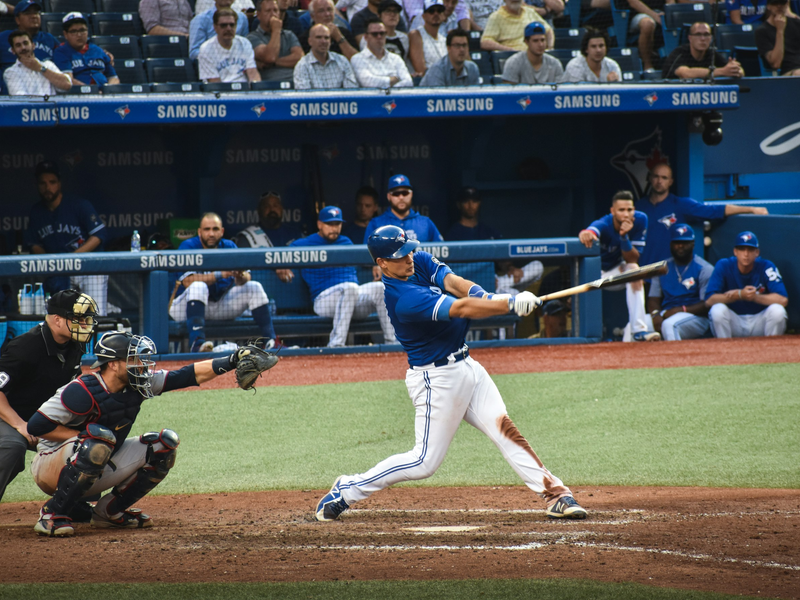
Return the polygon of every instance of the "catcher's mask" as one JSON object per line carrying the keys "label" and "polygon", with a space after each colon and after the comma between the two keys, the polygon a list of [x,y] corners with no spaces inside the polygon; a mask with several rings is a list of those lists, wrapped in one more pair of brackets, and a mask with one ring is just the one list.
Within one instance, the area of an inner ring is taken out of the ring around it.
{"label": "catcher's mask", "polygon": [[88,343],[93,335],[97,325],[97,306],[95,302],[89,295],[73,290],[65,290],[57,292],[48,301],[47,313],[65,318],[72,339],[82,344]]}
{"label": "catcher's mask", "polygon": [[146,398],[150,398],[154,395],[151,389],[155,363],[150,357],[157,352],[154,342],[146,336],[136,336],[126,332],[106,332],[95,345],[94,352],[97,358],[92,367],[95,368],[112,361],[122,360],[126,361],[126,368],[128,375],[128,384]]}

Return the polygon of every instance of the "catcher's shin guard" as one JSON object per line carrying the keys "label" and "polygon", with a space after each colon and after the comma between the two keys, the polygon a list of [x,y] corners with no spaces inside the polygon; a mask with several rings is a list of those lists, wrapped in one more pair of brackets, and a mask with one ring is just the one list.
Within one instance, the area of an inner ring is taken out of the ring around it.
{"label": "catcher's shin guard", "polygon": [[[167,475],[175,463],[177,448],[180,442],[177,434],[169,429],[164,429],[160,432],[150,432],[140,436],[140,442],[147,445],[146,464],[141,468],[128,480],[111,491],[113,498],[106,507],[107,515],[116,515],[129,508],[155,488]],[[160,442],[164,450],[155,451],[154,445]]]}
{"label": "catcher's shin guard", "polygon": [[94,423],[87,426],[86,431],[81,434],[82,440],[75,454],[60,473],[56,491],[52,498],[45,505],[43,509],[44,514],[66,515],[78,500],[83,497],[86,493],[98,479],[111,456],[115,441],[114,433],[105,426]]}

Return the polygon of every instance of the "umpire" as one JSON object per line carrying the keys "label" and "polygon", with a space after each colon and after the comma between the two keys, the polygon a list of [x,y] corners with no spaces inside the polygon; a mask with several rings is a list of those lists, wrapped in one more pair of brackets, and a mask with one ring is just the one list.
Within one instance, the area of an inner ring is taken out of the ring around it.
{"label": "umpire", "polygon": [[0,501],[7,486],[25,467],[25,450],[35,450],[38,439],[27,432],[27,422],[40,406],[60,388],[80,374],[81,358],[96,326],[97,308],[95,301],[88,295],[70,289],[58,292],[49,299],[45,320],[27,332],[10,341],[3,349],[0,359]]}

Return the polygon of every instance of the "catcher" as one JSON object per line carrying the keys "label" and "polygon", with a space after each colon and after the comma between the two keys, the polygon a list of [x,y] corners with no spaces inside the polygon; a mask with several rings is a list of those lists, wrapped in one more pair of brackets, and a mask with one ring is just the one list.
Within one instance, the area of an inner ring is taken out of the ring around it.
{"label": "catcher", "polygon": [[259,374],[275,365],[279,358],[254,345],[248,345],[227,356],[190,364],[176,371],[154,370],[155,345],[149,338],[122,332],[108,332],[97,341],[94,350],[98,372],[82,376],[60,388],[39,409],[28,422],[28,431],[41,439],[31,469],[37,485],[52,498],[42,507],[35,531],[42,535],[60,537],[73,536],[74,530],[68,514],[72,506],[81,499],[112,490],[100,498],[92,512],[91,525],[102,528],[145,528],[153,525],[149,516],[131,507],[164,479],[174,465],[179,438],[170,428],[136,437],[127,437],[144,401],[165,392],[198,385],[241,366],[243,370],[237,374],[237,383],[250,390]]}

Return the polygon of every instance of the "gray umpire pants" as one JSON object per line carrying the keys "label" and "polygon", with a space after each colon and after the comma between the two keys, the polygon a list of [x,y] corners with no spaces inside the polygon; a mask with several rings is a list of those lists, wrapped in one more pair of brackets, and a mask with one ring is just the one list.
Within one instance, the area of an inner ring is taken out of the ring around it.
{"label": "gray umpire pants", "polygon": [[25,469],[25,453],[28,448],[27,440],[15,429],[0,419],[0,501],[2,498],[7,486],[16,476]]}

